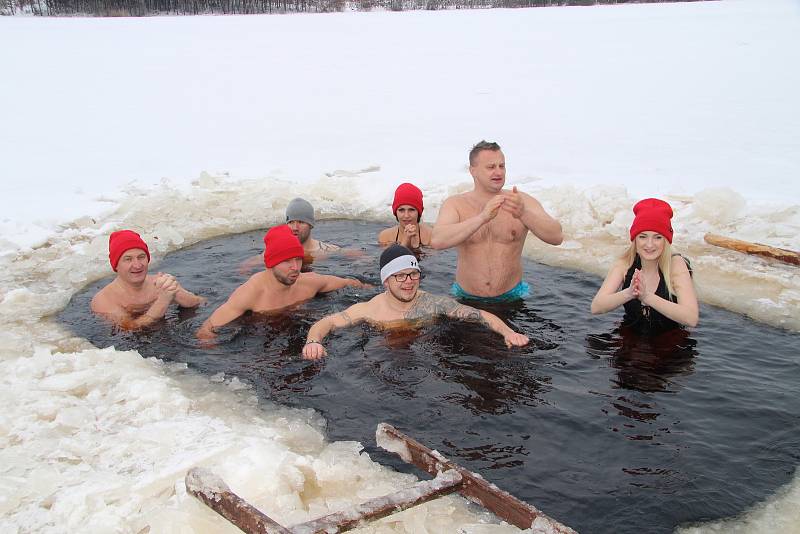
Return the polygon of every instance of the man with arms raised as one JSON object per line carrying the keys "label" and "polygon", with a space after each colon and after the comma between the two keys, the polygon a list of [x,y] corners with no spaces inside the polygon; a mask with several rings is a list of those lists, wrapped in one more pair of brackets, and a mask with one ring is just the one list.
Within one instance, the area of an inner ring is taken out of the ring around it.
{"label": "man with arms raised", "polygon": [[162,319],[173,302],[182,307],[195,307],[205,300],[182,288],[172,275],[161,273],[154,275],[148,275],[150,256],[148,247],[138,234],[129,230],[120,230],[112,233],[109,239],[109,258],[112,268],[117,274],[116,278],[96,294],[90,303],[92,311],[106,318],[124,329],[134,330],[149,326]]}
{"label": "man with arms raised", "polygon": [[264,237],[265,248],[264,259],[266,270],[253,275],[232,293],[227,302],[215,310],[198,331],[198,338],[209,339],[215,337],[215,329],[229,323],[248,311],[263,312],[280,309],[313,298],[317,293],[334,291],[346,287],[366,287],[357,280],[313,273],[301,273],[304,248],[287,224],[271,228]]}
{"label": "man with arms raised", "polygon": [[387,328],[407,326],[444,316],[480,324],[502,335],[507,346],[525,346],[529,340],[525,335],[513,331],[498,317],[490,313],[460,304],[450,297],[433,295],[419,289],[421,271],[417,260],[412,251],[400,245],[392,244],[382,253],[380,259],[380,276],[386,290],[369,301],[355,304],[342,312],[324,317],[310,328],[303,351],[303,359],[319,359],[328,353],[321,342],[332,330],[351,326],[365,321]]}
{"label": "man with arms raised", "polygon": [[453,285],[453,294],[459,298],[488,299],[497,301],[512,300],[527,297],[528,287],[522,279],[522,250],[528,231],[546,243],[559,246],[563,239],[561,225],[546,213],[539,201],[527,194],[517,191],[516,186],[509,191],[503,189],[506,175],[505,158],[497,143],[482,141],[473,147],[469,155],[470,171],[474,181],[474,190],[447,198],[442,206],[432,234],[432,247],[439,249],[458,247],[456,281]]}

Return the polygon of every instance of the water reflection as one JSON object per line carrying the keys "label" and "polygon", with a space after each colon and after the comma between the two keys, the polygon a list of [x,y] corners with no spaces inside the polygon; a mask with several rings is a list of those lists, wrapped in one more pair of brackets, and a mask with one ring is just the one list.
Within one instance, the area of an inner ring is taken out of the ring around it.
{"label": "water reflection", "polygon": [[600,334],[591,334],[586,337],[587,353],[594,357],[609,357],[609,361],[616,374],[614,383],[619,388],[647,392],[675,392],[680,389],[680,384],[672,379],[678,376],[690,376],[694,371],[694,359],[697,354],[697,341],[691,337],[689,332],[683,329],[672,329],[656,335],[642,335],[627,327],[620,327],[610,333]]}

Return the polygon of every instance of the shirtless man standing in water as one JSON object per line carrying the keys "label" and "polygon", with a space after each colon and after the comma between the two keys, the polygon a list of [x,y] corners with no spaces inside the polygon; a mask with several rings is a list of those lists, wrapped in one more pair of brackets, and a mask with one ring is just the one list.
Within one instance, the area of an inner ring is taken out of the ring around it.
{"label": "shirtless man standing in water", "polygon": [[272,227],[264,236],[265,250],[263,258],[266,269],[253,275],[233,292],[227,301],[213,312],[203,324],[196,335],[201,339],[213,339],[216,335],[215,329],[229,323],[248,311],[261,312],[281,309],[312,298],[319,293],[332,291],[347,287],[370,287],[357,280],[313,273],[302,273],[301,269],[304,253],[303,246],[287,225]]}
{"label": "shirtless man standing in water", "polygon": [[109,258],[112,268],[117,274],[116,279],[99,291],[91,300],[91,310],[126,330],[135,330],[149,326],[162,319],[173,302],[182,307],[195,307],[205,300],[182,288],[172,275],[161,273],[154,275],[148,275],[150,256],[148,247],[138,234],[129,230],[122,230],[112,233],[109,239]]}
{"label": "shirtless man standing in water", "polygon": [[563,240],[561,225],[546,212],[538,200],[516,189],[504,190],[506,173],[504,156],[497,143],[482,141],[473,147],[469,154],[470,172],[474,181],[474,190],[447,198],[442,206],[432,234],[431,247],[438,249],[457,247],[457,271],[452,290],[455,297],[470,299],[512,300],[527,297],[528,287],[522,280],[522,250],[528,231],[547,243],[558,246]]}
{"label": "shirtless man standing in water", "polygon": [[385,328],[406,327],[444,316],[480,324],[502,335],[507,346],[525,346],[529,341],[528,337],[514,331],[499,318],[491,313],[460,304],[451,297],[435,295],[419,290],[421,272],[416,258],[410,249],[393,243],[382,253],[380,259],[380,275],[386,291],[365,302],[355,304],[342,312],[324,317],[310,328],[302,354],[304,359],[320,359],[328,354],[322,343],[325,337],[334,329],[349,327],[365,321]]}

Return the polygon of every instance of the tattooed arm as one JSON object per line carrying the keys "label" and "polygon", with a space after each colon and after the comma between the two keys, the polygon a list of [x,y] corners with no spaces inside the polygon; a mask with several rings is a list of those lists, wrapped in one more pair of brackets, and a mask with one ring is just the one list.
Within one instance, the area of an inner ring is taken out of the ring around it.
{"label": "tattooed arm", "polygon": [[302,355],[303,359],[320,359],[328,354],[322,343],[324,339],[332,330],[350,327],[361,322],[365,319],[365,313],[368,303],[357,303],[346,310],[342,312],[326,316],[314,324],[309,330],[305,346],[303,348]]}
{"label": "tattooed arm", "polygon": [[443,315],[459,320],[478,323],[502,335],[507,346],[525,346],[529,341],[528,337],[514,331],[509,327],[497,316],[488,312],[464,305],[449,297],[443,296],[435,296],[424,292],[414,309],[420,314]]}

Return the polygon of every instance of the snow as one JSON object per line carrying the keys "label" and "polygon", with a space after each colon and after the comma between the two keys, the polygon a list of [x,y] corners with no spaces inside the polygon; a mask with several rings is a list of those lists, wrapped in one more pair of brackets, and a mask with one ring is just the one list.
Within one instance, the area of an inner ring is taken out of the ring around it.
{"label": "snow", "polygon": [[[0,399],[0,514],[11,532],[185,530],[219,533],[231,528],[185,492],[185,471],[201,463],[220,475],[236,492],[285,524],[300,523],[408,485],[408,477],[380,468],[351,443],[325,443],[323,422],[315,413],[259,404],[250,388],[223,376],[205,378],[181,367],[108,348],[96,348],[62,330],[51,319],[81,287],[110,273],[106,258],[108,233],[133,227],[151,244],[154,258],[208,237],[263,227],[279,221],[290,198],[305,196],[322,216],[388,220],[392,191],[400,181],[413,181],[425,190],[426,220],[433,221],[444,197],[471,187],[465,159],[470,146],[483,138],[500,142],[508,159],[508,182],[537,197],[564,226],[567,242],[556,248],[529,240],[524,253],[536,260],[602,274],[625,243],[633,202],[645,196],[664,196],[675,207],[675,246],[693,259],[700,298],[781,327],[800,331],[800,280],[794,268],[712,247],[701,239],[707,231],[800,251],[800,70],[800,4],[789,0],[732,0],[720,2],[506,10],[258,16],[89,19],[0,18]],[[408,531],[498,531],[453,497],[399,513],[395,520]],[[800,523],[796,478],[789,488],[737,519],[703,528],[769,532]]]}

